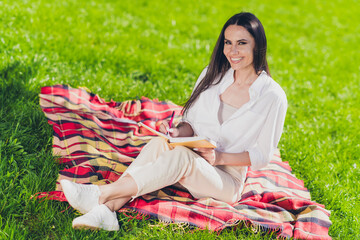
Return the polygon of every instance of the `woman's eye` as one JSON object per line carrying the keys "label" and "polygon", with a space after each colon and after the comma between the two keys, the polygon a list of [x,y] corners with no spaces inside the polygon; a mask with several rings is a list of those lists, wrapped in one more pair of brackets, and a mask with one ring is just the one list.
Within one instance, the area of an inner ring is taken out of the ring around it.
{"label": "woman's eye", "polygon": [[242,45],[246,44],[246,42],[238,42],[238,45]]}
{"label": "woman's eye", "polygon": [[231,45],[231,42],[229,41],[225,41],[225,45]]}

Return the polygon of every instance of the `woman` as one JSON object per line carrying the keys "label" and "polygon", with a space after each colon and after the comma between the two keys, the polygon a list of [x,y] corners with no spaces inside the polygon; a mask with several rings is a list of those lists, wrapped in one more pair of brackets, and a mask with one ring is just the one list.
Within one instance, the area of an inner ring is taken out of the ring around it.
{"label": "woman", "polygon": [[77,184],[66,180],[61,181],[62,188],[69,204],[85,215],[74,219],[73,228],[83,228],[113,230],[119,229],[116,212],[131,199],[179,182],[184,187],[196,198],[211,197],[218,200],[230,203],[234,203],[240,200],[248,165],[254,170],[259,169],[267,165],[279,141],[282,132],[287,106],[286,95],[279,85],[270,77],[266,57],[266,36],[261,23],[253,14],[244,12],[233,16],[224,25],[213,52],[209,66],[204,69],[197,81],[196,86],[189,100],[185,105],[183,121],[174,128],[169,128],[168,122],[163,122],[160,127],[160,131],[164,133],[169,132],[172,137],[180,137],[198,135],[204,136],[216,142],[217,149],[189,149],[181,146],[173,148],[165,141],[160,138],[154,138],[145,146],[139,155],[120,178],[114,183],[102,186]]}

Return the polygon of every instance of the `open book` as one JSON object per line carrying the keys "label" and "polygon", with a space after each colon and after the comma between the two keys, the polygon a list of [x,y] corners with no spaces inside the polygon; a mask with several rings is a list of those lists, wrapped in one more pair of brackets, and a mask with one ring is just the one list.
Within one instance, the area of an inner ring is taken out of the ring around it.
{"label": "open book", "polygon": [[169,144],[173,146],[177,146],[179,145],[191,148],[216,148],[216,143],[212,141],[200,136],[190,137],[180,137],[174,138],[162,133],[157,131],[141,122],[139,122],[138,125],[145,128],[155,134],[168,140]]}

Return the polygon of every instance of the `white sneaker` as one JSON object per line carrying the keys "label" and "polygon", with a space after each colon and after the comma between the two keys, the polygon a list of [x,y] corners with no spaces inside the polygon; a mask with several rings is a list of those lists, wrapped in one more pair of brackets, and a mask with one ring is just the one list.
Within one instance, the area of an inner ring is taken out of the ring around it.
{"label": "white sneaker", "polygon": [[79,211],[83,214],[85,214],[92,210],[94,207],[99,206],[99,198],[101,194],[99,187],[96,185],[77,184],[68,180],[61,180],[60,182],[61,186],[67,200],[71,206]]}
{"label": "white sneaker", "polygon": [[75,218],[72,223],[72,227],[75,229],[85,229],[98,230],[103,229],[109,231],[115,231],[119,230],[119,221],[118,223],[116,212],[112,212],[106,205],[102,204],[93,209],[85,215]]}

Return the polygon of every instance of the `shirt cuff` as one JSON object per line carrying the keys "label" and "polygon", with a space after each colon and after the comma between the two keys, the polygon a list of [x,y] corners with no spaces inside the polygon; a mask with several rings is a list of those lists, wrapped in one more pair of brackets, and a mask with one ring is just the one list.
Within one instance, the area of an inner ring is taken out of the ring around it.
{"label": "shirt cuff", "polygon": [[258,170],[266,166],[268,163],[264,157],[261,151],[256,148],[252,148],[247,150],[249,154],[251,165],[251,169],[254,170]]}

